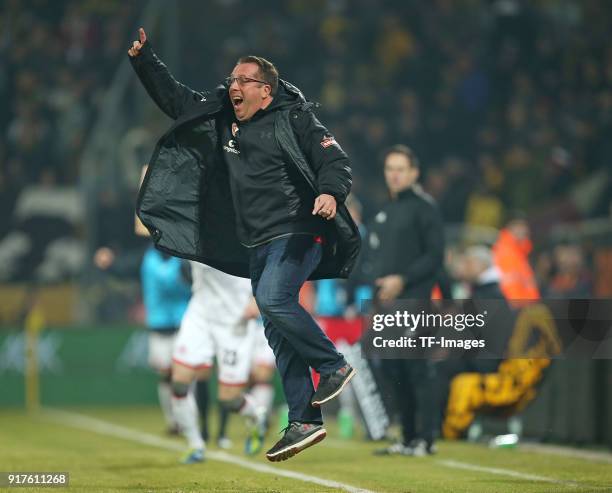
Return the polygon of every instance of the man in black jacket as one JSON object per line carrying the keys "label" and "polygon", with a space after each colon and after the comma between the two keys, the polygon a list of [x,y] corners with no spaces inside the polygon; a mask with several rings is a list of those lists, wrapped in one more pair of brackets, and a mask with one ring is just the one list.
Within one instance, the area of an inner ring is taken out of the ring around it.
{"label": "man in black jacket", "polygon": [[[444,249],[443,224],[437,207],[431,197],[423,192],[417,182],[420,171],[418,159],[411,149],[402,145],[396,145],[387,151],[384,162],[384,172],[391,199],[376,215],[368,229],[369,264],[368,268],[374,276],[377,289],[376,299],[380,303],[390,302],[399,298],[428,302],[442,268]],[[432,386],[434,366],[427,360],[400,360],[384,359],[381,363],[393,389],[401,420],[403,441],[390,447],[376,452],[380,455],[398,454],[405,455],[421,455],[432,453],[435,430],[435,394]]]}
{"label": "man in black jacket", "polygon": [[[176,121],[156,147],[138,199],[137,213],[161,250],[205,263],[231,274],[251,278],[254,296],[264,319],[266,336],[275,354],[289,408],[290,424],[283,438],[267,452],[270,461],[284,460],[325,438],[320,405],[338,395],[355,373],[308,313],[298,303],[300,286],[308,279],[348,276],[359,251],[359,234],[343,203],[351,188],[351,172],[347,156],[332,136],[312,113],[312,106],[294,86],[279,79],[277,70],[268,60],[253,56],[240,58],[223,86],[212,92],[196,92],[177,82],[153,52],[144,30],[139,29],[139,38],[128,52],[131,62],[149,94],[162,110]],[[309,366],[322,375],[316,393],[311,380]]]}

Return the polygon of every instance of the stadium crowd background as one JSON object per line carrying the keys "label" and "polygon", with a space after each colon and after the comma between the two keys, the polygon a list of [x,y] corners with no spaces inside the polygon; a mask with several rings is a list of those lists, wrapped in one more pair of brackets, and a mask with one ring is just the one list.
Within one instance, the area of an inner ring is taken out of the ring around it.
{"label": "stadium crowd background", "polygon": [[[177,8],[178,59],[166,59],[178,78],[197,88],[213,88],[240,55],[253,50],[273,60],[287,79],[296,82],[310,99],[321,102],[319,113],[351,156],[355,175],[354,193],[364,203],[366,221],[387,196],[382,178],[380,152],[397,141],[412,145],[424,164],[423,187],[437,199],[446,223],[499,229],[507,213],[522,210],[533,227],[537,255],[533,258],[543,288],[550,282],[560,255],[551,243],[551,228],[557,224],[610,216],[612,146],[609,138],[612,119],[612,48],[605,42],[612,12],[603,2],[446,1],[416,2],[269,1],[264,4],[229,0],[204,3],[186,0]],[[2,131],[0,135],[0,280],[5,282],[35,280],[56,281],[76,278],[92,257],[83,246],[84,222],[96,230],[96,245],[126,252],[143,248],[131,232],[134,189],[115,179],[100,182],[96,214],[90,217],[79,211],[79,171],[88,136],[105,101],[105,92],[132,36],[144,2],[54,2],[39,0],[25,2],[3,2],[0,51],[3,68],[0,89]],[[152,113],[139,156],[143,161],[166,123]],[[592,264],[592,245],[575,235],[561,238],[573,241],[582,270]],[[162,37],[152,32],[152,42],[163,52]]]}

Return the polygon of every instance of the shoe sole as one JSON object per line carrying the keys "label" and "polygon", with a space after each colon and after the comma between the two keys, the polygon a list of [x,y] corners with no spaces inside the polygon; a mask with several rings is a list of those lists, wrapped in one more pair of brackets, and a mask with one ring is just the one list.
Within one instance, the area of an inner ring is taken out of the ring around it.
{"label": "shoe sole", "polygon": [[326,436],[326,429],[321,429],[297,443],[280,450],[272,454],[268,453],[266,455],[267,459],[272,462],[279,462],[291,458],[300,452],[322,441]]}
{"label": "shoe sole", "polygon": [[353,367],[351,371],[342,384],[336,391],[324,399],[319,401],[312,401],[311,404],[314,407],[319,407],[323,404],[328,402],[340,394],[348,383],[354,377],[357,372]]}

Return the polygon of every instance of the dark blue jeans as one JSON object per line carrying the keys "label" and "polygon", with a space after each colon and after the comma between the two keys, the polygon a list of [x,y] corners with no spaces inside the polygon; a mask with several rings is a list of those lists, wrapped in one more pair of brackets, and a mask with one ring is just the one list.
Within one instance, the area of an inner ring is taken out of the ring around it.
{"label": "dark blue jeans", "polygon": [[321,260],[322,246],[309,235],[290,235],[250,249],[250,270],[253,293],[263,318],[267,340],[275,355],[289,409],[289,420],[314,423],[323,423],[320,409],[311,407],[310,403],[314,390],[310,371],[310,367],[324,375],[334,372],[345,364],[345,360],[307,311],[299,303],[299,290]]}

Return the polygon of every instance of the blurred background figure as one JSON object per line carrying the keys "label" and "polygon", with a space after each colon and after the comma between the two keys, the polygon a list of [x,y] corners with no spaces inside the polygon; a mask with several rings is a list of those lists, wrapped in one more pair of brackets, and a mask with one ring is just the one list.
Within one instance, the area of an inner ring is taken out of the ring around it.
{"label": "blurred background figure", "polygon": [[[375,216],[368,228],[367,252],[375,287],[375,306],[381,309],[398,298],[414,303],[429,299],[442,267],[444,254],[444,235],[442,219],[436,203],[418,184],[421,168],[418,158],[408,146],[396,145],[387,150],[384,156],[384,175],[389,193],[389,201]],[[434,440],[437,434],[434,380],[435,367],[430,361],[422,359],[382,359],[381,364],[398,409],[402,431],[401,441],[376,453],[380,455],[394,455],[417,456],[435,453]]]}
{"label": "blurred background figure", "polygon": [[576,299],[589,298],[593,295],[592,277],[587,267],[584,252],[582,246],[574,243],[563,243],[554,247],[552,254],[552,262],[550,274],[547,285],[544,288],[544,296],[550,298],[565,298]]}
{"label": "blurred background figure", "polygon": [[177,332],[191,296],[191,290],[189,284],[182,274],[182,260],[157,251],[152,245],[146,252],[142,262],[141,273],[146,322],[147,326],[150,330],[149,337],[149,365],[159,373],[158,392],[159,400],[167,426],[168,434],[178,434],[179,430],[177,422],[173,414],[171,401],[172,397],[171,382],[172,356]]}
{"label": "blurred background figure", "polygon": [[186,465],[204,461],[208,434],[206,428],[201,429],[198,422],[198,411],[192,390],[193,384],[197,381],[200,413],[204,413],[207,406],[208,390],[204,382],[211,381],[213,363],[216,369],[217,396],[221,412],[220,432],[217,438],[217,445],[221,448],[229,448],[226,432],[227,419],[231,413],[241,414],[248,426],[248,434],[245,445],[245,452],[252,456],[261,450],[268,423],[267,414],[270,410],[270,389],[260,387],[271,374],[259,369],[259,385],[254,385],[248,393],[248,386],[255,359],[256,338],[261,328],[252,322],[260,314],[253,297],[249,280],[230,275],[206,265],[191,260],[192,293],[173,348],[172,359],[172,409],[188,445],[188,449],[180,461]]}
{"label": "blurred background figure", "polygon": [[536,281],[535,275],[529,261],[529,255],[532,249],[529,226],[526,220],[520,216],[509,220],[506,225],[500,232],[497,240],[493,248],[493,256],[495,265],[501,273],[500,286],[505,297],[515,306],[520,306],[526,302],[537,300],[541,297]]}
{"label": "blurred background figure", "polygon": [[[143,256],[140,270],[142,293],[146,325],[150,329],[148,341],[148,364],[160,375],[157,388],[159,401],[166,424],[168,434],[178,435],[180,430],[172,409],[172,357],[176,336],[191,296],[190,279],[186,274],[186,262],[157,250],[151,244]],[[109,248],[100,248],[96,254],[95,261],[100,268],[105,268],[113,264],[115,255]],[[150,237],[149,233],[138,217],[134,216],[134,231],[138,237]],[[142,167],[140,183],[144,179],[147,169],[146,165]],[[205,408],[202,412],[207,413]]]}
{"label": "blurred background figure", "polygon": [[[456,276],[456,280],[465,283],[467,290],[466,297],[473,300],[499,300],[501,306],[497,308],[510,312],[500,286],[500,273],[493,261],[493,253],[489,247],[482,245],[476,245],[467,248],[463,253],[455,256],[453,270]],[[497,337],[498,345],[494,348],[490,348],[492,352],[496,351],[500,353],[497,358],[481,359],[470,358],[454,359],[442,359],[436,362],[436,381],[435,385],[439,409],[438,416],[444,421],[449,398],[449,392],[453,378],[462,373],[493,373],[497,370],[501,361],[505,345],[510,335],[509,326],[486,327],[499,333]],[[477,423],[469,437],[475,440],[482,434],[482,427]],[[479,334],[474,334],[475,338]]]}
{"label": "blurred background figure", "polygon": [[501,276],[498,268],[493,261],[493,254],[490,248],[483,246],[472,246],[467,249],[461,258],[463,265],[459,270],[461,274],[460,280],[464,281],[469,285],[470,298],[475,299],[504,299],[500,285]]}

